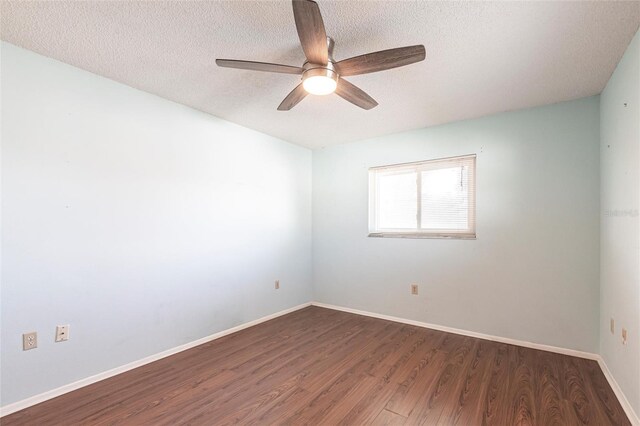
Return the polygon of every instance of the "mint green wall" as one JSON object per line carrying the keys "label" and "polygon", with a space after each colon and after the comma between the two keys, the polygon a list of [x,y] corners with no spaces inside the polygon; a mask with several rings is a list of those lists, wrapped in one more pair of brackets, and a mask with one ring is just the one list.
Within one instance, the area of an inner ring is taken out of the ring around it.
{"label": "mint green wall", "polygon": [[[640,414],[640,201],[640,31],[632,41],[601,96],[601,201],[602,205],[601,230],[601,257],[600,352],[610,370],[636,412]],[[623,345],[621,339],[621,327],[627,328],[629,335],[628,345]],[[616,321],[615,333],[611,335],[609,327],[611,317]]]}
{"label": "mint green wall", "polygon": [[[569,102],[507,113],[387,136],[313,151],[313,269],[315,299],[322,302],[505,337],[591,352],[598,352],[599,289],[599,100],[597,96]],[[477,153],[477,240],[367,238],[368,188],[368,167],[467,154]],[[410,283],[419,283],[420,296],[410,296]]]}

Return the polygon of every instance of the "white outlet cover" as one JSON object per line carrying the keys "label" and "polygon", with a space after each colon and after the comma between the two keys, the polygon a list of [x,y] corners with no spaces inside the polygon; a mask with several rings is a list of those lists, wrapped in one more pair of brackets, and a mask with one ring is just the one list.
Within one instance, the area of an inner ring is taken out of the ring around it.
{"label": "white outlet cover", "polygon": [[56,334],[55,341],[58,342],[67,341],[69,338],[69,330],[70,326],[68,325],[60,325],[56,327]]}
{"label": "white outlet cover", "polygon": [[23,349],[24,351],[37,348],[37,332],[29,332],[31,333],[27,333],[23,334]]}

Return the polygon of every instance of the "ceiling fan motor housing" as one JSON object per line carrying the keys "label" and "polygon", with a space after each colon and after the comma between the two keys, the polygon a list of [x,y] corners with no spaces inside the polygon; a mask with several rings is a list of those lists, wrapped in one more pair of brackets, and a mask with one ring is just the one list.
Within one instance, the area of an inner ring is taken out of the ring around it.
{"label": "ceiling fan motor housing", "polygon": [[332,37],[327,37],[327,51],[329,58],[329,60],[326,65],[320,64],[314,64],[308,61],[301,66],[305,70],[302,74],[302,81],[303,81],[310,77],[328,77],[337,82],[339,75],[334,65],[333,54],[333,49],[334,43]]}
{"label": "ceiling fan motor housing", "polygon": [[318,76],[331,78],[333,80],[337,82],[339,77],[339,76],[332,60],[328,60],[330,61],[325,65],[318,64],[314,64],[307,62],[303,65],[304,71],[302,75],[302,79],[303,81],[311,77],[318,77]]}
{"label": "ceiling fan motor housing", "polygon": [[306,78],[318,76],[327,77],[337,82],[339,75],[334,65],[333,55],[334,45],[334,41],[331,37],[327,37],[328,62],[326,65],[320,64],[314,64],[307,61],[303,65],[304,71],[302,75],[303,82]]}

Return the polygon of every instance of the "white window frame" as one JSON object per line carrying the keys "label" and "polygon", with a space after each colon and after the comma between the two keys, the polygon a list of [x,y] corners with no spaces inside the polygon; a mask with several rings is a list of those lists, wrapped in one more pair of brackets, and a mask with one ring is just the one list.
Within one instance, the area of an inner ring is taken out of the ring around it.
{"label": "white window frame", "polygon": [[[451,157],[407,163],[388,165],[369,168],[369,237],[418,238],[476,239],[476,154]],[[421,196],[421,172],[427,170],[436,170],[463,164],[470,164],[468,192],[468,221],[469,227],[463,230],[457,229],[420,229],[422,203]],[[383,172],[387,173],[405,173],[409,171],[417,172],[417,229],[384,229],[378,228],[376,215],[377,211],[377,177]]]}

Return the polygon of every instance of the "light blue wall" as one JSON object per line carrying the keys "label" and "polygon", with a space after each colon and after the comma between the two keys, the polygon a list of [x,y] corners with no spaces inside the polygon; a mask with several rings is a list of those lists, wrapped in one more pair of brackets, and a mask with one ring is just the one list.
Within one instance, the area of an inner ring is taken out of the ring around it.
{"label": "light blue wall", "polygon": [[[640,415],[640,193],[640,31],[635,36],[607,85],[601,96],[601,196],[602,208],[601,231],[601,286],[600,351],[608,367],[636,411]],[[629,331],[628,345],[622,345],[621,330],[624,326]],[[614,333],[609,332],[610,318],[615,318],[616,325]]]}
{"label": "light blue wall", "polygon": [[[397,134],[313,151],[313,267],[315,299],[322,302],[505,337],[591,352],[598,351],[599,291],[599,98],[590,98]],[[468,154],[477,153],[477,240],[367,238],[368,167]],[[410,295],[410,283],[420,284],[420,296]]]}
{"label": "light blue wall", "polygon": [[[16,401],[311,300],[311,151],[252,131],[16,47],[2,43],[2,321],[2,406]],[[20,335],[31,330],[39,333],[39,348],[22,352]],[[55,326],[70,323],[70,341],[54,344]],[[274,290],[274,279],[281,279],[281,290]]]}

